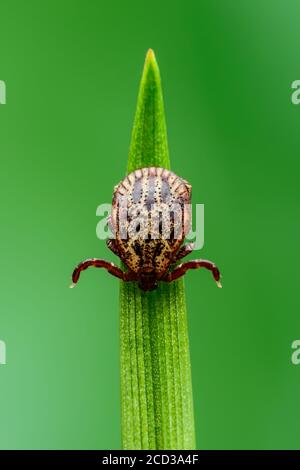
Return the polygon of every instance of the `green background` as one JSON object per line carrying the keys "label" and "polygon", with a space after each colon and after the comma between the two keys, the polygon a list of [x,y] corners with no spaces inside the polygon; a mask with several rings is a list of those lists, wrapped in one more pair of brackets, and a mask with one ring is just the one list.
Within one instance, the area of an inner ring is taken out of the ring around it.
{"label": "green background", "polygon": [[2,1],[0,5],[0,79],[7,83],[7,105],[0,106],[1,204],[0,338],[7,344],[7,364],[0,366],[0,448],[43,448],[98,449],[120,448],[118,281],[104,272],[93,269],[84,274],[76,290],[67,289],[75,263],[89,256],[116,258],[96,236],[96,206],[111,200],[112,188],[124,175],[138,88],[146,49],[154,48],[162,72],[172,169],[193,184],[193,202],[205,203],[205,246],[199,256],[214,260],[222,270],[224,289],[218,290],[207,272],[189,272],[186,282],[198,447],[207,449],[300,448],[299,431],[300,366],[291,365],[291,342],[300,337],[299,292],[299,181],[300,107],[291,104],[291,82],[299,78],[300,2],[263,0],[115,2],[93,1]]}

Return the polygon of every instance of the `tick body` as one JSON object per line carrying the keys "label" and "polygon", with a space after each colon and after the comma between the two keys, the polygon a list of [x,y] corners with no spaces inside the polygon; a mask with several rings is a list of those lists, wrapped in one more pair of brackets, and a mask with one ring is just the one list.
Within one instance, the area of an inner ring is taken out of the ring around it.
{"label": "tick body", "polygon": [[214,263],[206,260],[193,260],[176,266],[177,262],[185,256],[193,251],[193,244],[183,245],[185,237],[191,228],[191,185],[185,180],[165,168],[150,167],[136,170],[124,178],[115,188],[113,195],[111,216],[107,220],[114,237],[107,240],[107,245],[121,260],[126,267],[126,271],[107,261],[94,258],[88,259],[80,263],[75,269],[72,276],[73,281],[72,288],[77,282],[81,272],[90,266],[101,267],[120,279],[124,281],[137,281],[141,289],[145,291],[153,290],[158,287],[158,282],[172,282],[185,274],[187,270],[203,267],[211,271],[218,287],[221,287],[219,270]]}

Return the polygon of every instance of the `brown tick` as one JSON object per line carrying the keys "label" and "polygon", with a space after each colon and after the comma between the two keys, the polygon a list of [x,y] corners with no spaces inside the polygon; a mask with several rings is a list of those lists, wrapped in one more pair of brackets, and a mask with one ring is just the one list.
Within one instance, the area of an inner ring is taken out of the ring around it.
{"label": "brown tick", "polygon": [[158,281],[171,282],[181,277],[190,269],[205,268],[211,271],[217,285],[221,287],[219,270],[213,262],[199,259],[191,260],[179,265],[174,264],[194,250],[194,243],[188,243],[182,247],[185,237],[191,228],[191,218],[190,207],[192,187],[189,183],[172,172],[162,168],[151,167],[139,169],[129,174],[115,187],[112,204],[112,212],[108,220],[108,224],[115,238],[107,239],[107,247],[118,256],[127,268],[126,272],[111,262],[95,258],[88,259],[80,263],[75,269],[72,276],[73,283],[72,288],[77,282],[81,272],[91,266],[103,268],[116,277],[124,281],[137,281],[140,288],[145,291],[150,291],[157,288]]}

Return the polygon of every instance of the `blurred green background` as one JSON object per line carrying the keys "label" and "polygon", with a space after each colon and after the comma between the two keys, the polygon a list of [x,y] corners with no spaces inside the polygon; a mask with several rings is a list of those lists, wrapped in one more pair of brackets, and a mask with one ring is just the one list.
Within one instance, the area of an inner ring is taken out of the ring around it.
{"label": "blurred green background", "polygon": [[151,47],[155,50],[163,82],[172,169],[193,183],[193,202],[205,203],[205,246],[199,256],[214,260],[223,271],[223,291],[218,290],[206,271],[190,272],[186,277],[197,438],[199,449],[253,449],[300,448],[298,424],[300,419],[300,366],[291,365],[291,341],[300,338],[299,294],[299,181],[300,107],[291,104],[291,82],[299,78],[300,5],[297,0],[279,1],[264,0],[115,2],[93,1],[2,1],[0,7],[0,79],[7,83],[7,104],[0,106],[1,204],[1,266],[0,339],[7,343],[7,365],[0,366],[0,448],[120,449],[118,281],[99,269],[85,272],[77,289],[67,289],[75,263],[89,256],[116,258],[96,236],[96,206],[111,199],[113,187],[124,175],[139,82],[146,50]]}

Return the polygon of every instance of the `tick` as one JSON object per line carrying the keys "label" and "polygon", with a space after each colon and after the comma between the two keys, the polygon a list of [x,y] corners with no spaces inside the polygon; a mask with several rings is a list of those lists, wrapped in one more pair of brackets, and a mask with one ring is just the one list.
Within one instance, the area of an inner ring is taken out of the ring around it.
{"label": "tick", "polygon": [[219,270],[213,262],[199,259],[191,260],[178,265],[176,263],[194,250],[194,243],[183,245],[185,238],[191,227],[191,217],[190,208],[192,187],[188,182],[174,173],[164,168],[151,167],[136,170],[124,178],[114,189],[111,214],[108,220],[108,224],[115,238],[109,238],[106,243],[109,249],[120,258],[127,269],[123,270],[111,262],[102,259],[92,258],[82,262],[73,270],[71,288],[77,283],[81,272],[91,266],[105,269],[114,276],[124,281],[137,281],[140,288],[145,291],[150,291],[156,289],[159,281],[166,282],[171,282],[181,277],[190,269],[206,268],[211,271],[214,279],[219,287],[221,287]]}

